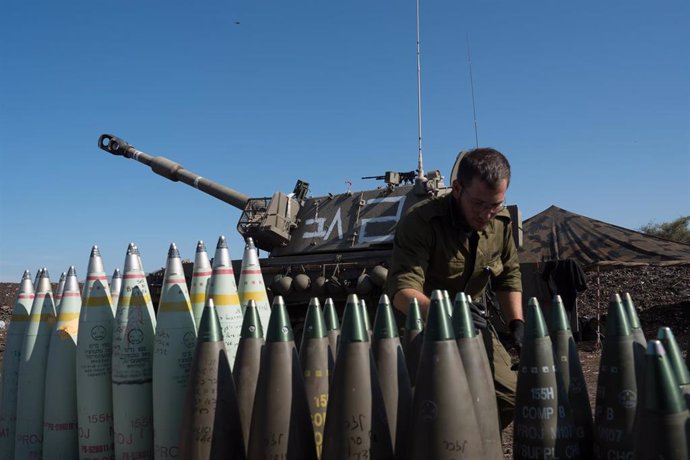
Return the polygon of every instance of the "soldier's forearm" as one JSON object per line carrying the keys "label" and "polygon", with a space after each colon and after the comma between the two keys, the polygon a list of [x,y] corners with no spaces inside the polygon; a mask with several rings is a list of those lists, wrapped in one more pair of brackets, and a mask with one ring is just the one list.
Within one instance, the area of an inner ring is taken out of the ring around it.
{"label": "soldier's forearm", "polygon": [[396,292],[394,296],[393,303],[396,309],[407,315],[410,303],[414,297],[417,299],[422,316],[422,317],[426,318],[430,303],[430,299],[420,291],[410,288],[405,288]]}
{"label": "soldier's forearm", "polygon": [[514,319],[524,320],[522,305],[522,293],[518,291],[497,291],[496,294],[507,323],[509,323]]}

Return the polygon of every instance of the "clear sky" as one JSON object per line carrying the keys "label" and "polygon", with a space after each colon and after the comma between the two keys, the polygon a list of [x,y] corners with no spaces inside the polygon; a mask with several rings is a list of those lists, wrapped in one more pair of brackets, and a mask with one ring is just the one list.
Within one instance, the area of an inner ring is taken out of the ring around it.
{"label": "clear sky", "polygon": [[[176,242],[184,258],[193,258],[196,240],[203,239],[212,253],[219,234],[228,235],[233,258],[242,258],[242,242],[235,228],[241,212],[183,185],[169,182],[142,165],[106,154],[96,147],[100,133],[114,133],[148,154],[169,156],[191,170],[253,196],[269,196],[275,191],[291,192],[297,179],[309,181],[313,196],[344,192],[350,180],[355,190],[381,185],[360,177],[417,168],[417,87],[414,0],[340,1],[5,1],[0,7],[0,281],[19,281],[23,270],[47,266],[54,281],[72,264],[83,279],[91,246],[99,244],[108,273],[122,267],[128,242],[138,243],[147,272],[164,266],[169,242]],[[650,221],[665,222],[690,213],[690,4],[687,0],[499,1],[421,0],[422,119],[425,170],[439,169],[447,176],[458,151],[475,146],[466,36],[471,44],[479,143],[506,152],[514,170],[507,201],[518,204],[525,219],[552,205],[635,230]]]}

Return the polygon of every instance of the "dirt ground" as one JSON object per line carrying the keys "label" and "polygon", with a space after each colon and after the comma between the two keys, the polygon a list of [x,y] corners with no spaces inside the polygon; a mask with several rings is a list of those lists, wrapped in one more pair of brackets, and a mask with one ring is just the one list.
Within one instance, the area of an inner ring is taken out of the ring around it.
{"label": "dirt ground", "polygon": [[[680,267],[623,269],[612,272],[596,273],[588,272],[588,283],[590,287],[582,298],[581,314],[588,317],[595,326],[597,311],[600,315],[599,322],[603,334],[605,326],[605,312],[611,292],[630,292],[636,305],[643,329],[648,340],[656,337],[659,327],[670,325],[684,353],[688,348],[688,342],[690,338],[690,266]],[[579,355],[587,384],[592,406],[595,404],[596,382],[599,370],[600,348],[595,339],[578,343]],[[0,321],[5,323],[3,328],[0,322],[0,363],[4,352],[6,331],[9,324],[18,286],[16,283],[0,283]],[[512,458],[512,424],[503,433],[504,450],[506,460]]]}

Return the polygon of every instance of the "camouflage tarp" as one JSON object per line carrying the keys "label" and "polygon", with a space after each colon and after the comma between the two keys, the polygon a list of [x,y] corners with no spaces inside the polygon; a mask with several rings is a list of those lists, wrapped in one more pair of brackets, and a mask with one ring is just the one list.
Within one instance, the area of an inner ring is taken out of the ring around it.
{"label": "camouflage tarp", "polygon": [[652,236],[573,213],[554,206],[547,209],[523,222],[523,245],[519,252],[521,263],[525,264],[572,258],[585,268],[600,266],[667,265],[682,264],[690,264],[690,245],[675,242]]}

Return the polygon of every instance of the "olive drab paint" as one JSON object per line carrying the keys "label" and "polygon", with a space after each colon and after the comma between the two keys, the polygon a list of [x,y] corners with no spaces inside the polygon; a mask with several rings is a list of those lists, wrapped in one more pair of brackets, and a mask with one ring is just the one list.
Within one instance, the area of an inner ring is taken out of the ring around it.
{"label": "olive drab paint", "polygon": [[123,273],[123,282],[114,322],[112,366],[113,418],[115,456],[116,460],[124,460],[128,458],[153,458],[153,430],[152,367],[156,319],[138,248],[132,242],[128,248]]}
{"label": "olive drab paint", "polygon": [[255,301],[250,300],[246,306],[236,358],[232,372],[233,380],[235,384],[238,399],[239,411],[244,446],[247,447],[249,443],[249,434],[259,372],[262,352],[264,345],[264,336]]}
{"label": "olive drab paint", "polygon": [[466,295],[461,292],[456,295],[453,308],[452,321],[453,329],[471,395],[484,449],[485,459],[501,460],[503,455],[497,403],[494,382],[492,373],[483,339],[475,329]]}
{"label": "olive drab paint", "polygon": [[34,298],[34,285],[31,279],[31,274],[27,269],[21,279],[6,337],[2,371],[2,389],[0,403],[0,458],[14,459],[17,407],[17,396],[20,364],[22,359],[22,349],[24,338],[29,324],[31,308]]}
{"label": "olive drab paint", "polygon": [[75,269],[72,265],[68,270],[63,286],[61,305],[56,324],[51,333],[46,373],[43,430],[43,459],[70,460],[78,458],[78,427],[76,381],[76,353],[80,311],[82,307],[82,299]]}
{"label": "olive drab paint", "polygon": [[237,400],[230,367],[222,336],[222,329],[215,308],[213,299],[208,298],[199,323],[197,344],[195,348],[184,404],[180,437],[179,458],[186,460],[245,460],[245,446],[243,440]]}
{"label": "olive drab paint", "polygon": [[153,358],[153,413],[154,435],[154,459],[159,460],[179,457],[179,442],[182,423],[183,408],[192,361],[197,340],[196,327],[179,252],[174,242],[169,249],[156,323]]}
{"label": "olive drab paint", "polygon": [[310,301],[307,311],[299,352],[299,356],[312,423],[317,456],[320,457],[323,444],[323,433],[327,408],[329,388],[329,381],[332,370],[334,364],[324,317],[318,298],[314,297]]}
{"label": "olive drab paint", "polygon": [[18,381],[17,404],[17,417],[15,441],[15,459],[20,460],[38,458],[42,458],[43,436],[44,389],[51,331],[56,321],[56,315],[49,274],[46,268],[43,268],[39,276],[31,309],[29,324],[22,345],[21,357]]}
{"label": "olive drab paint", "polygon": [[415,460],[451,460],[484,458],[484,449],[470,390],[442,293],[438,290],[434,290],[431,295],[431,301],[427,319],[413,399],[410,450],[410,459]]}
{"label": "olive drab paint", "polygon": [[[690,372],[683,360],[681,351],[673,333],[669,327],[660,327],[658,331],[657,338],[663,345],[666,352],[667,360],[676,379],[678,385],[683,395],[687,405],[690,407]],[[646,358],[649,362],[649,357]]]}
{"label": "olive drab paint", "polygon": [[337,351],[340,333],[340,324],[336,309],[332,298],[328,297],[324,303],[324,315],[329,341],[331,354],[334,362],[337,356]]}
{"label": "olive drab paint", "polygon": [[[114,458],[112,386],[112,356],[114,313],[110,291],[101,255],[97,246],[93,246],[90,254],[85,285],[82,292],[83,303],[79,319],[79,327],[76,354],[76,374],[79,460],[97,460]],[[118,269],[113,275],[113,280],[122,279]]]}
{"label": "olive drab paint", "polygon": [[406,318],[405,329],[402,344],[405,357],[406,363],[412,386],[415,386],[418,367],[423,341],[423,337],[424,323],[419,305],[417,299],[414,297],[410,303]]}

